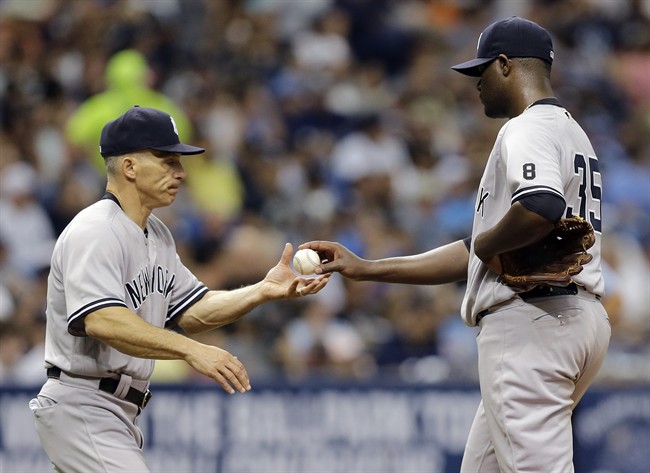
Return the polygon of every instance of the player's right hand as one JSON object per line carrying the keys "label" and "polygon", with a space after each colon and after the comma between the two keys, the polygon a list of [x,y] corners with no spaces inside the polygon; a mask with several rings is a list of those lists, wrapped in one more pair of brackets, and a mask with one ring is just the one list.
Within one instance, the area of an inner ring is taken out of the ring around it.
{"label": "player's right hand", "polygon": [[234,356],[225,350],[218,347],[202,344],[197,342],[197,347],[192,354],[186,357],[186,361],[197,371],[211,378],[219,383],[224,390],[230,394],[234,394],[236,390],[243,393],[251,389],[249,377],[244,365]]}
{"label": "player's right hand", "polygon": [[349,279],[358,280],[363,280],[365,272],[365,268],[368,263],[368,261],[361,258],[340,243],[328,241],[310,241],[300,245],[299,249],[309,248],[317,252],[323,262],[315,271],[316,274],[322,274],[334,272],[338,272]]}

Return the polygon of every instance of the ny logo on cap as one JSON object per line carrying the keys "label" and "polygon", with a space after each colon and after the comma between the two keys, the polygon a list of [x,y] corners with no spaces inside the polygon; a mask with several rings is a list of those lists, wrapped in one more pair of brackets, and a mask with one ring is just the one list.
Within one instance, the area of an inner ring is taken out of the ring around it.
{"label": "ny logo on cap", "polygon": [[481,39],[483,35],[483,34],[482,32],[479,36],[477,44],[477,53],[479,49],[480,48],[481,40]]}
{"label": "ny logo on cap", "polygon": [[173,118],[173,117],[170,116],[171,124],[172,122],[173,129],[177,136],[179,135],[176,124]]}

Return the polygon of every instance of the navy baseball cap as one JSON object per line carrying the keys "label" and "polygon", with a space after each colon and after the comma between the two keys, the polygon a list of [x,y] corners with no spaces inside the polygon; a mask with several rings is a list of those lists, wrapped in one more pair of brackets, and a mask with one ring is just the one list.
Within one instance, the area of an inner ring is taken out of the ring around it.
{"label": "navy baseball cap", "polygon": [[480,77],[481,73],[479,67],[492,61],[502,54],[510,58],[523,57],[533,57],[542,59],[552,65],[554,56],[552,40],[548,32],[537,24],[529,20],[515,16],[492,23],[479,35],[476,58],[452,67],[456,71],[469,76]]}
{"label": "navy baseball cap", "polygon": [[123,155],[130,152],[148,149],[172,153],[179,153],[183,155],[193,155],[205,152],[205,149],[180,143],[176,124],[170,115],[157,109],[141,107],[136,105],[116,119],[107,123],[102,129],[100,141],[100,153],[103,157]]}

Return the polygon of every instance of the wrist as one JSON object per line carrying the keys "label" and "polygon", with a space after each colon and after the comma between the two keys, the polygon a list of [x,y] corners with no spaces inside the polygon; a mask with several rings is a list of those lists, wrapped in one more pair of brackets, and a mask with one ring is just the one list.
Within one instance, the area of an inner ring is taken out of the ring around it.
{"label": "wrist", "polygon": [[248,292],[245,296],[250,304],[254,307],[256,306],[272,300],[276,300],[284,298],[284,294],[282,291],[278,291],[278,284],[266,278],[246,288]]}

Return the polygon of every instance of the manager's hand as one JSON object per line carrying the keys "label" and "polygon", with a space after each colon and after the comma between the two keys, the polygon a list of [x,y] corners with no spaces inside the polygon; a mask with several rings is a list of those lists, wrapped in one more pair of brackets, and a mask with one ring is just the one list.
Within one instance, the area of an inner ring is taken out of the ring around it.
{"label": "manager's hand", "polygon": [[251,389],[249,377],[244,365],[234,356],[225,350],[215,346],[202,344],[197,342],[190,354],[186,356],[185,361],[197,371],[202,374],[211,378],[219,383],[224,390],[230,394],[234,394],[236,390],[243,393]]}
{"label": "manager's hand", "polygon": [[316,277],[308,278],[298,277],[292,270],[290,266],[291,259],[293,255],[293,247],[290,243],[286,243],[280,260],[266,275],[263,281],[263,292],[267,300],[282,299],[290,299],[315,294],[325,287],[331,274],[321,274]]}

